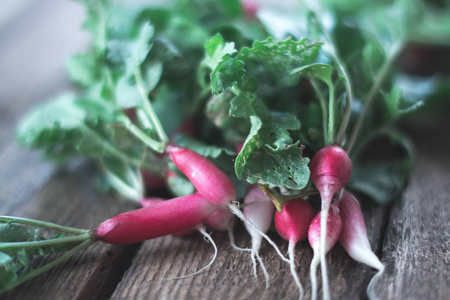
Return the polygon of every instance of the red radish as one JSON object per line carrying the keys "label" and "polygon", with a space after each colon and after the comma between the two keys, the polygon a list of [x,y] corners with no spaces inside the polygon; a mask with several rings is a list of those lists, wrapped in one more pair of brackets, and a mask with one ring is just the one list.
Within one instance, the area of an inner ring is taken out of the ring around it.
{"label": "red radish", "polygon": [[168,146],[167,151],[170,155],[172,160],[179,170],[188,177],[199,193],[212,203],[218,206],[227,206],[232,202],[236,200],[236,191],[232,182],[228,176],[205,157],[189,149],[173,146]]}
{"label": "red radish", "polygon": [[[244,199],[244,204],[243,213],[260,231],[266,233],[272,223],[275,207],[273,203],[261,190],[257,184],[250,186]],[[262,242],[262,235],[257,231],[248,223],[244,223],[244,224],[252,239],[251,258],[253,265],[255,278],[257,277],[256,260],[257,257],[266,279],[266,287],[269,288],[269,276],[261,259],[258,252]]]}
{"label": "red radish", "polygon": [[212,203],[218,206],[228,206],[232,212],[238,216],[242,220],[248,223],[266,239],[274,248],[282,259],[288,261],[279,250],[277,245],[264,233],[259,230],[252,222],[248,220],[239,208],[233,203],[236,199],[236,190],[232,182],[228,176],[205,157],[189,149],[169,145],[166,149],[170,155],[172,160],[179,170],[187,176],[199,193]]}
{"label": "red radish", "polygon": [[115,244],[130,244],[178,232],[195,226],[199,224],[214,212],[218,208],[207,201],[201,194],[191,194],[193,195],[184,196],[165,201],[150,207],[146,207],[118,215],[101,223],[94,233],[95,239],[108,243]]}
{"label": "red radish", "polygon": [[[326,239],[325,247],[322,247],[323,221],[323,213],[319,212],[314,218],[309,226],[308,235],[308,239],[311,246],[313,248],[314,254],[310,269],[310,273],[312,289],[312,298],[313,300],[317,298],[317,291],[316,270],[319,263],[326,266],[326,261],[321,259],[320,254],[323,252],[327,253],[336,243],[338,241],[342,227],[342,221],[339,210],[335,204],[332,205],[327,217],[327,222]],[[329,299],[329,293],[328,280],[326,268],[322,267],[323,299]]]}
{"label": "red radish", "polygon": [[281,237],[289,242],[289,246],[288,250],[289,256],[291,273],[300,291],[300,299],[303,298],[304,291],[295,269],[294,252],[295,245],[308,237],[308,229],[314,217],[315,213],[314,209],[310,203],[300,197],[296,199],[290,200],[284,204],[281,212],[277,211],[275,213],[274,222],[276,230]]}
{"label": "red radish", "polygon": [[349,192],[344,190],[341,200],[339,204],[340,213],[342,220],[342,231],[339,238],[339,242],[350,256],[355,260],[378,270],[378,272],[372,279],[368,286],[367,293],[370,299],[371,297],[371,289],[373,282],[384,272],[384,266],[380,261],[377,256],[373,253],[371,249],[363,216],[360,206],[356,198]]}
{"label": "red radish", "polygon": [[[150,207],[155,206],[155,205],[165,201],[169,201],[167,199],[159,198],[144,198],[140,200],[140,203],[142,207]],[[194,233],[197,226],[196,227],[182,230],[173,234],[173,235],[182,236],[188,235]]]}
{"label": "red radish", "polygon": [[218,209],[210,216],[206,219],[205,219],[203,223],[212,229],[218,231],[231,231],[233,226],[234,220],[235,215],[229,210],[227,209]]}
{"label": "red radish", "polygon": [[[321,225],[320,227],[322,231],[320,244],[324,245],[329,242],[326,241],[327,223],[328,214],[333,195],[342,189],[347,183],[350,178],[352,169],[351,161],[348,155],[343,149],[336,145],[327,146],[318,151],[311,160],[310,167],[311,180],[318,190],[321,196]],[[328,284],[325,259],[326,247],[322,245],[320,253],[320,258],[324,289],[324,298],[329,297],[326,284]]]}

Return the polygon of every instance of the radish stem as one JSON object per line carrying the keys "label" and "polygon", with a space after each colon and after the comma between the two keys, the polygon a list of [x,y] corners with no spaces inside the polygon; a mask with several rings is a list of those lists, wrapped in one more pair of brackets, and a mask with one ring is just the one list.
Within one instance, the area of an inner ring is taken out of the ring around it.
{"label": "radish stem", "polygon": [[22,224],[26,225],[30,225],[38,227],[41,227],[66,233],[75,234],[82,234],[90,232],[88,231],[90,230],[80,229],[64,226],[49,222],[30,219],[26,218],[16,217],[4,216],[0,216],[0,222],[10,222]]}

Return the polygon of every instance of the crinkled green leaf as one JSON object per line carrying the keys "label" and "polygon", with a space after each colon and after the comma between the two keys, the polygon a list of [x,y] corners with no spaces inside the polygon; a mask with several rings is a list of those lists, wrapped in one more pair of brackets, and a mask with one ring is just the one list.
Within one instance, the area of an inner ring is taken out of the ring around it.
{"label": "crinkled green leaf", "polygon": [[235,170],[238,178],[247,180],[250,183],[271,184],[275,186],[283,186],[292,189],[301,189],[305,187],[309,179],[309,170],[307,166],[309,159],[302,157],[298,141],[294,142],[291,137],[289,130],[300,130],[300,123],[294,115],[282,112],[273,112],[268,110],[263,103],[254,98],[241,94],[231,101],[230,115],[241,118],[249,118],[251,123],[251,130],[235,162]]}
{"label": "crinkled green leaf", "polygon": [[218,158],[222,154],[230,155],[231,156],[235,155],[235,152],[229,149],[224,148],[215,146],[207,145],[195,139],[185,135],[178,135],[174,140],[179,146],[183,147],[188,148],[208,158]]}
{"label": "crinkled green leaf", "polygon": [[53,138],[48,134],[59,132],[61,133],[66,132],[68,133],[78,128],[84,121],[88,112],[80,108],[76,103],[77,99],[73,94],[63,94],[39,106],[29,112],[20,122],[17,131],[17,137],[20,143],[28,147],[32,147],[38,144],[47,143],[47,139]]}
{"label": "crinkled green leaf", "polygon": [[110,40],[107,46],[107,58],[110,63],[123,68],[126,74],[131,74],[143,63],[149,52],[152,45],[150,41],[154,33],[154,28],[148,23],[144,23],[141,27],[138,34],[134,39],[126,40]]}
{"label": "crinkled green leaf", "polygon": [[6,286],[17,278],[17,274],[15,272],[13,264],[14,263],[12,258],[8,255],[6,253],[0,252],[0,289]]}
{"label": "crinkled green leaf", "polygon": [[81,85],[86,87],[91,85],[95,83],[100,77],[100,73],[98,69],[97,62],[94,56],[88,52],[84,54],[77,54],[73,56],[66,61],[66,68],[69,75],[72,80],[77,83]]}
{"label": "crinkled green leaf", "polygon": [[309,43],[306,38],[296,41],[291,38],[289,38],[283,41],[276,41],[270,37],[263,41],[255,41],[252,46],[252,48],[242,48],[236,58],[246,63],[251,60],[254,60],[261,64],[266,69],[268,73],[277,84],[281,86],[294,86],[298,81],[298,75],[290,73],[292,70],[312,63],[318,56],[321,45],[321,43]]}
{"label": "crinkled green leaf", "polygon": [[357,149],[354,156],[352,156],[352,176],[348,184],[349,189],[366,194],[379,204],[386,204],[396,199],[407,183],[413,164],[413,154],[411,142],[398,132],[394,130],[390,129],[373,134]]}
{"label": "crinkled green leaf", "polygon": [[211,74],[211,85],[213,94],[219,94],[230,89],[232,86],[243,83],[244,78],[245,74],[244,63],[237,59],[231,57],[227,57],[222,61],[218,65]]}
{"label": "crinkled green leaf", "polygon": [[224,56],[235,53],[237,51],[233,42],[229,43],[225,43],[221,35],[217,33],[214,37],[207,41],[205,48],[205,57],[202,63],[209,67],[213,71],[219,64],[219,63],[223,61]]}
{"label": "crinkled green leaf", "polygon": [[333,70],[331,65],[327,64],[309,64],[311,65],[306,65],[299,68],[297,68],[291,71],[291,74],[296,74],[300,76],[301,77],[305,77],[311,79],[317,79],[321,80],[327,84],[328,85],[332,85],[332,78],[331,78]]}

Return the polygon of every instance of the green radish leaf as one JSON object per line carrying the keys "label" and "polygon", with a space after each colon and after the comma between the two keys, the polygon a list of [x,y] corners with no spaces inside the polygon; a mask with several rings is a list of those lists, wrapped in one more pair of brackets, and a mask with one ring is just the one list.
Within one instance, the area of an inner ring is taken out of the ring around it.
{"label": "green radish leaf", "polygon": [[353,167],[352,176],[348,184],[348,189],[362,193],[370,197],[376,202],[380,204],[387,204],[396,199],[404,188],[408,180],[413,164],[413,152],[411,142],[397,131],[391,129],[387,129],[371,135],[361,145],[356,151],[352,159],[352,163]]}
{"label": "green radish leaf", "polygon": [[298,75],[290,73],[292,70],[312,63],[318,56],[321,45],[321,43],[308,43],[306,37],[296,42],[291,37],[283,41],[276,41],[272,38],[268,38],[263,41],[255,41],[252,46],[252,48],[242,48],[237,56],[237,58],[246,64],[251,61],[256,61],[262,65],[275,82],[281,86],[292,86],[298,83]]}
{"label": "green radish leaf", "polygon": [[180,134],[174,140],[175,143],[182,147],[188,148],[208,158],[218,158],[220,155],[225,154],[230,156],[234,156],[235,152],[229,149],[219,147],[215,146],[206,145],[200,141],[186,135]]}
{"label": "green radish leaf", "polygon": [[66,68],[69,75],[72,80],[78,84],[85,87],[91,86],[94,83],[99,80],[100,76],[100,71],[95,58],[92,54],[88,53],[84,54],[77,54],[73,56],[66,61]]}
{"label": "green radish leaf", "polygon": [[191,182],[190,183],[189,179],[182,174],[178,175],[168,177],[167,182],[168,187],[173,194],[178,197],[179,196],[183,196],[191,194],[195,192],[195,188]]}
{"label": "green radish leaf", "polygon": [[296,117],[288,113],[276,112],[269,111],[265,105],[253,97],[249,97],[241,94],[231,101],[230,115],[237,118],[249,118],[251,123],[251,130],[242,148],[235,161],[235,170],[238,178],[247,180],[249,183],[270,184],[280,187],[286,187],[292,189],[303,189],[306,185],[309,179],[308,158],[303,158],[299,146],[299,141],[294,142],[291,137],[289,131],[300,129],[300,123]]}
{"label": "green radish leaf", "polygon": [[245,75],[244,63],[237,59],[226,56],[222,62],[218,64],[218,65],[211,74],[211,81],[212,93],[217,95],[226,91],[230,89],[232,86],[243,83]]}
{"label": "green radish leaf", "polygon": [[10,283],[17,279],[17,275],[14,268],[13,264],[14,264],[13,258],[3,252],[0,252],[0,289],[1,289],[6,286]]}
{"label": "green radish leaf", "polygon": [[201,64],[206,65],[209,69],[213,70],[224,60],[224,56],[235,53],[237,51],[233,42],[229,43],[225,43],[222,36],[220,34],[216,34],[215,36],[206,42],[205,49],[205,57]]}

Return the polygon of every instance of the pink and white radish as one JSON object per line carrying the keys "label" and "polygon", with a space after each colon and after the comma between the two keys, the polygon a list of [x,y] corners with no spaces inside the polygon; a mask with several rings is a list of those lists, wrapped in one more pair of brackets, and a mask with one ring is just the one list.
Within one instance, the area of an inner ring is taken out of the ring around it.
{"label": "pink and white radish", "polygon": [[[261,190],[257,184],[256,184],[249,187],[244,198],[244,203],[243,212],[249,221],[250,220],[259,231],[266,233],[272,223],[275,210],[275,207],[273,203]],[[252,238],[251,257],[253,264],[254,274],[257,278],[256,258],[257,258],[266,278],[266,288],[269,288],[269,275],[259,255],[259,251],[262,241],[263,236],[248,223],[243,223]]]}
{"label": "pink and white radish", "polygon": [[357,199],[349,192],[344,190],[339,205],[340,213],[342,220],[342,230],[339,238],[339,242],[350,256],[355,260],[378,270],[378,272],[372,279],[368,287],[368,294],[370,297],[370,291],[372,284],[377,277],[379,277],[384,270],[384,266],[380,261],[377,256],[373,253],[368,239],[366,227],[361,209]]}
{"label": "pink and white radish", "polygon": [[307,238],[309,226],[315,214],[314,209],[309,202],[301,198],[290,200],[284,204],[281,212],[277,211],[275,213],[274,222],[276,230],[281,237],[289,242],[289,246],[288,251],[289,255],[290,267],[291,272],[298,287],[300,292],[300,299],[303,298],[304,291],[295,269],[294,252],[295,245],[299,242]]}
{"label": "pink and white radish", "polygon": [[216,206],[227,206],[236,200],[236,190],[230,178],[210,161],[203,156],[189,149],[173,146],[168,146],[166,150],[170,155],[172,160],[179,170],[186,175],[201,195]]}
{"label": "pink and white radish", "polygon": [[[325,244],[320,243],[323,241],[322,235],[324,234],[323,229],[323,213],[322,211],[317,214],[312,221],[309,227],[308,234],[308,239],[311,246],[313,248],[314,254],[310,269],[310,273],[312,289],[312,294],[311,299],[317,299],[317,287],[316,272],[319,260],[323,266],[327,263],[321,259],[320,255],[322,252],[326,253],[335,245],[339,238],[342,227],[342,221],[339,210],[335,204],[332,204],[326,219],[326,233]],[[325,275],[322,267],[322,275],[323,297],[325,299],[329,299],[328,278],[326,272]]]}
{"label": "pink and white radish", "polygon": [[99,240],[107,243],[116,244],[128,244],[135,243],[154,238],[176,233],[193,227],[201,223],[218,208],[212,204],[201,195],[197,193],[191,195],[179,197],[156,204],[156,205],[135,210],[120,214],[101,223],[94,232],[95,240]]}
{"label": "pink and white radish", "polygon": [[175,165],[180,171],[186,175],[197,190],[201,194],[209,201],[215,205],[221,207],[227,207],[242,220],[249,224],[271,244],[283,260],[288,261],[281,252],[276,244],[264,233],[259,230],[252,222],[247,219],[243,213],[234,202],[236,201],[236,190],[230,178],[221,170],[205,157],[189,149],[170,145],[166,149]]}
{"label": "pink and white radish", "polygon": [[320,257],[322,276],[322,280],[324,288],[324,298],[328,300],[328,288],[327,271],[325,259],[326,250],[327,238],[326,231],[327,233],[327,222],[328,214],[333,195],[342,189],[347,183],[350,178],[352,169],[351,161],[348,155],[343,149],[336,145],[327,146],[318,151],[311,160],[310,167],[310,176],[311,180],[318,190],[321,196],[321,226],[320,226],[322,233],[320,242],[321,246]]}

